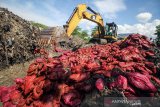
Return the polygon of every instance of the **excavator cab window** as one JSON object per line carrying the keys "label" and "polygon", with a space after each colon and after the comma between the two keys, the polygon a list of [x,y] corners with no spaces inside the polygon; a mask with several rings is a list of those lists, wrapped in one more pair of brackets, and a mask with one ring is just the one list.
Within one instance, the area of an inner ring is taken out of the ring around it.
{"label": "excavator cab window", "polygon": [[106,23],[106,35],[109,36],[116,36],[117,30],[117,25],[113,22],[111,23]]}

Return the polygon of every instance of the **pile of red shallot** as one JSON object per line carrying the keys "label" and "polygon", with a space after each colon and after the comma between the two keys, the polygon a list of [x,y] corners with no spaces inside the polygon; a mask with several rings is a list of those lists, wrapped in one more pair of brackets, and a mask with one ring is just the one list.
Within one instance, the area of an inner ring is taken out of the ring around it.
{"label": "pile of red shallot", "polygon": [[107,92],[115,89],[122,93],[126,97],[155,97],[160,95],[159,88],[160,90],[160,81],[159,77],[160,73],[157,69],[160,69],[150,60],[155,58],[154,50],[153,52],[152,48],[154,46],[145,36],[137,34],[133,34],[128,36],[128,38],[123,41],[119,41],[114,43],[103,45],[96,45],[89,47],[79,49],[73,52],[71,51],[65,51],[61,56],[52,58],[47,57],[41,58],[37,58],[29,67],[27,72],[27,76],[23,78],[19,78],[15,79],[15,85],[9,87],[1,86],[0,89],[0,100],[3,104],[4,107],[80,107],[81,104],[86,95],[96,89],[98,92],[107,94]]}

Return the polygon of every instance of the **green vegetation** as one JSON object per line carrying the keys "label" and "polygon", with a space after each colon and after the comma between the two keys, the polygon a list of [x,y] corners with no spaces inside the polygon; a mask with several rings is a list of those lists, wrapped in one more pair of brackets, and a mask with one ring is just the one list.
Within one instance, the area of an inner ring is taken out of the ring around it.
{"label": "green vegetation", "polygon": [[41,29],[47,29],[49,27],[43,24],[32,21],[31,22],[32,25]]}
{"label": "green vegetation", "polygon": [[82,29],[78,26],[77,26],[73,32],[72,35],[75,36],[76,35],[80,36],[81,34]]}
{"label": "green vegetation", "polygon": [[159,25],[157,26],[156,27],[156,33],[155,34],[157,35],[156,42],[157,45],[160,46],[160,25]]}
{"label": "green vegetation", "polygon": [[92,31],[91,35],[94,35],[98,29],[98,26],[94,26],[96,27],[92,28],[92,30],[91,33]]}
{"label": "green vegetation", "polygon": [[82,30],[78,25],[74,31],[73,31],[72,35],[74,36],[78,36],[83,39],[88,41],[90,38],[88,34],[88,31],[86,30]]}

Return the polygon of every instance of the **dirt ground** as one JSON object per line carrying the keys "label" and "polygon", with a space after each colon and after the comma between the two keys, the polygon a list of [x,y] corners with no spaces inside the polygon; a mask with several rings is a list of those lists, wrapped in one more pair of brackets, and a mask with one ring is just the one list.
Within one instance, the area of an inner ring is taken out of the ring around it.
{"label": "dirt ground", "polygon": [[30,62],[26,62],[23,64],[16,64],[12,66],[11,66],[8,68],[6,68],[2,70],[0,70],[0,86],[9,86],[13,84],[14,84],[14,79],[16,78],[20,78],[25,76],[26,74],[26,72],[30,63],[32,63],[32,61],[28,61]]}
{"label": "dirt ground", "polygon": [[[29,64],[30,64],[34,61],[28,61],[30,62],[26,62],[23,64],[16,64],[12,66],[11,66],[8,68],[6,68],[2,70],[0,70],[0,86],[10,86],[14,84],[14,83],[15,78],[20,78],[25,76],[26,74],[26,72],[29,66]],[[0,107],[2,107],[2,103],[0,101]]]}

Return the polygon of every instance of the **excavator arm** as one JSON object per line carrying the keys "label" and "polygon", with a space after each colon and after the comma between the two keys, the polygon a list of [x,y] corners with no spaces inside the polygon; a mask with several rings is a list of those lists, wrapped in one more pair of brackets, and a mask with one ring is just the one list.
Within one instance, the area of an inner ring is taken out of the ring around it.
{"label": "excavator arm", "polygon": [[86,19],[91,21],[95,23],[100,27],[100,31],[99,32],[104,35],[105,34],[104,23],[102,17],[96,12],[89,7],[86,6],[86,4],[81,4],[77,6],[74,10],[72,14],[66,23],[66,25],[64,25],[64,27],[68,36],[70,37],[75,28],[77,27],[79,23],[82,19]]}

